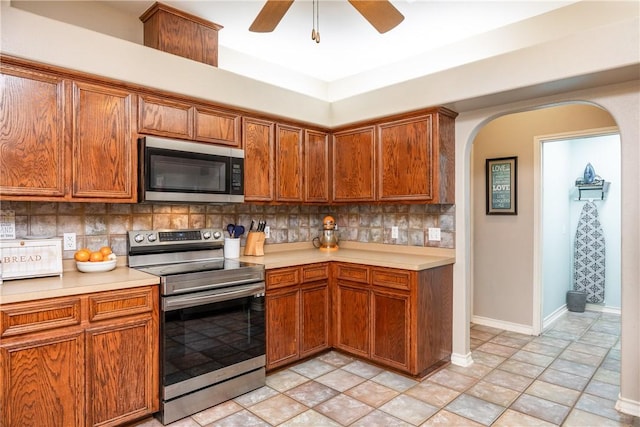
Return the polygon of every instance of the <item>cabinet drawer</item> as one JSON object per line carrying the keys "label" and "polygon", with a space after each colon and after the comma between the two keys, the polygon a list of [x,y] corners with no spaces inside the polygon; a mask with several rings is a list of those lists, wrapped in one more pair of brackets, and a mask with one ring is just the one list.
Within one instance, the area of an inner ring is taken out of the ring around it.
{"label": "cabinet drawer", "polygon": [[411,281],[411,272],[407,271],[380,269],[372,269],[371,273],[373,285],[405,290],[409,290]]}
{"label": "cabinet drawer", "polygon": [[149,312],[153,311],[154,301],[154,295],[153,288],[145,288],[141,289],[137,289],[114,292],[107,292],[89,296],[89,321],[96,321]]}
{"label": "cabinet drawer", "polygon": [[6,306],[2,308],[0,320],[0,337],[6,337],[35,332],[76,325],[81,324],[81,307],[80,298],[65,298],[63,299],[56,299],[45,302],[39,301],[21,304]]}
{"label": "cabinet drawer", "polygon": [[300,267],[292,267],[290,268],[286,268],[269,271],[267,271],[266,276],[266,290],[273,289],[288,286],[295,285],[300,283]]}
{"label": "cabinet drawer", "polygon": [[369,268],[362,266],[355,265],[351,264],[336,264],[336,278],[343,279],[358,282],[365,283],[369,283]]}
{"label": "cabinet drawer", "polygon": [[307,266],[302,266],[302,283],[326,279],[328,279],[329,275],[329,266],[327,262],[322,264],[315,264]]}

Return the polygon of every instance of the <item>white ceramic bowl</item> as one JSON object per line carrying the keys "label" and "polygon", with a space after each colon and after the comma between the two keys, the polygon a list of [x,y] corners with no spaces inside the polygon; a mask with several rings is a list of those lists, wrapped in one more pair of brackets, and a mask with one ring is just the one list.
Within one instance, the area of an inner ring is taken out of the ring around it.
{"label": "white ceramic bowl", "polygon": [[104,272],[113,270],[116,266],[117,260],[108,260],[110,261],[92,262],[81,262],[77,261],[76,264],[79,271],[88,273],[95,272]]}

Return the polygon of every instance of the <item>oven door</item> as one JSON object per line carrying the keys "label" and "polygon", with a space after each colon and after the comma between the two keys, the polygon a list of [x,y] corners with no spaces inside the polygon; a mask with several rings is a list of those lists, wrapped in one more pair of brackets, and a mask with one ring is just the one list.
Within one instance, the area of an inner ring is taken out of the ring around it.
{"label": "oven door", "polygon": [[209,202],[240,202],[244,201],[243,174],[244,161],[242,150],[234,149],[206,144],[152,137],[140,138],[140,193],[143,201],[192,202],[196,203]]}
{"label": "oven door", "polygon": [[265,365],[265,349],[264,282],[257,283],[183,295],[162,298],[162,345],[161,349],[163,388],[162,394],[164,402],[257,369],[263,369]]}

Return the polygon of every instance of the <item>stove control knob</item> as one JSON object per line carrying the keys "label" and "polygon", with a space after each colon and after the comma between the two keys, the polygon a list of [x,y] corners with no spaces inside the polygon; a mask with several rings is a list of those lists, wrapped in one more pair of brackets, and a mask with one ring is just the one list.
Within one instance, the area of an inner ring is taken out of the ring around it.
{"label": "stove control knob", "polygon": [[134,241],[137,243],[139,243],[143,242],[144,238],[144,236],[140,234],[136,234],[134,237]]}
{"label": "stove control knob", "polygon": [[203,237],[206,241],[207,240],[211,238],[211,232],[209,231],[204,231],[203,233]]}
{"label": "stove control knob", "polygon": [[153,233],[152,233],[148,235],[147,238],[149,242],[155,242],[157,238],[155,234]]}
{"label": "stove control knob", "polygon": [[216,238],[216,240],[221,238],[222,236],[221,232],[219,231],[214,231],[213,236],[215,240]]}

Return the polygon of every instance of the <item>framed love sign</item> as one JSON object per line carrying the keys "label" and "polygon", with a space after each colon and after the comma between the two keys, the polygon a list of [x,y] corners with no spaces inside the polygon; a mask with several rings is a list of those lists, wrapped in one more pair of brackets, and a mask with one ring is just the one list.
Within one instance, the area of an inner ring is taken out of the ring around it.
{"label": "framed love sign", "polygon": [[503,158],[486,159],[486,215],[517,215],[517,157],[503,157]]}

